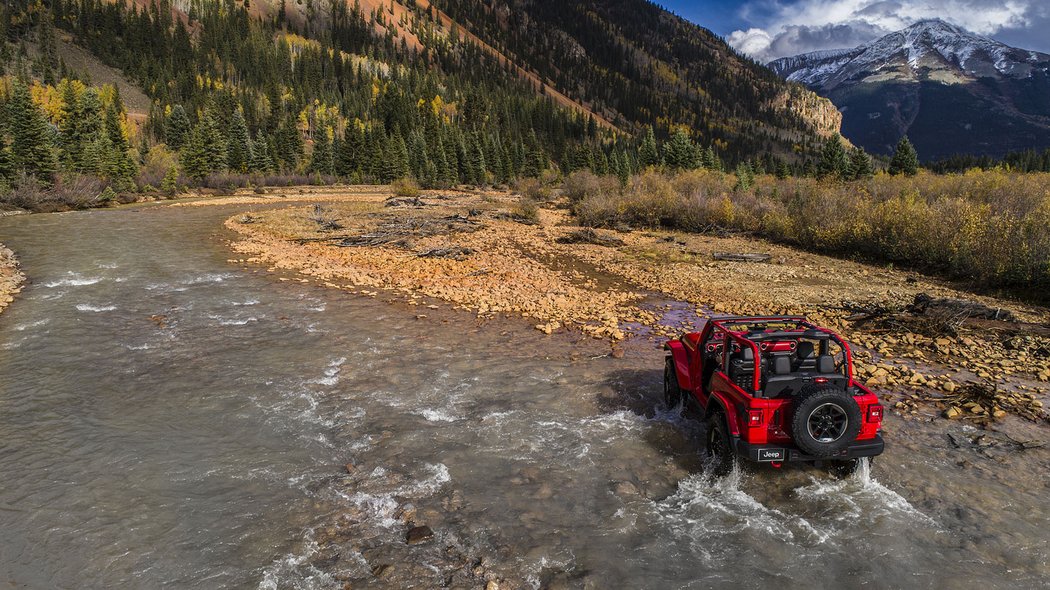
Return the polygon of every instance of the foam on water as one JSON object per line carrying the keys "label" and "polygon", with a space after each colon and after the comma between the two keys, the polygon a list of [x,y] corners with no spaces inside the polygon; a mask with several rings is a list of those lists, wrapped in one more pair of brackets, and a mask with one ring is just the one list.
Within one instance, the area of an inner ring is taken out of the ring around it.
{"label": "foam on water", "polygon": [[319,378],[312,381],[314,383],[327,386],[333,386],[339,383],[340,379],[341,367],[347,360],[346,356],[331,360],[323,372],[324,377]]}
{"label": "foam on water", "polygon": [[89,304],[78,304],[75,306],[78,311],[85,312],[92,312],[96,313],[114,311],[118,309],[117,306],[113,305],[98,306]]}
{"label": "foam on water", "polygon": [[420,415],[429,422],[452,422],[462,419],[457,416],[451,414],[443,410],[435,409],[422,409],[414,413]]}
{"label": "foam on water", "polygon": [[68,278],[61,279],[44,283],[43,286],[49,288],[74,286],[74,287],[94,285],[102,281],[104,277],[86,277],[71,271],[67,272]]}
{"label": "foam on water", "polygon": [[31,322],[15,325],[13,329],[20,332],[44,326],[50,323],[50,319],[45,318]]}

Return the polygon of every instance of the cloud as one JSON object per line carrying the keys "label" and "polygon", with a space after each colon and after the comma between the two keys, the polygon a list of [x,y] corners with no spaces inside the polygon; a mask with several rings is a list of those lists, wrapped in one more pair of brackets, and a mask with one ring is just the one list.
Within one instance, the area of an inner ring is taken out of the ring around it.
{"label": "cloud", "polygon": [[[925,19],[940,18],[979,34],[989,36],[1006,31],[1012,39],[1029,39],[1037,45],[1045,45],[1042,32],[1050,25],[1050,13],[1042,0],[803,0],[793,2],[782,0],[754,0],[742,6],[741,15],[755,26],[748,29],[735,31],[727,37],[727,41],[738,50],[762,61],[816,50],[850,48],[862,44]],[[1043,49],[1030,43],[1026,48]]]}

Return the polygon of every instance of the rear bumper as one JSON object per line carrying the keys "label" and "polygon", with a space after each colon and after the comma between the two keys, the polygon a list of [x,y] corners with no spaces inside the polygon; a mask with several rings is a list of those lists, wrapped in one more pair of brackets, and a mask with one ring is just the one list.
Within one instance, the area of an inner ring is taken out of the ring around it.
{"label": "rear bumper", "polygon": [[877,434],[875,438],[858,441],[834,455],[825,457],[818,457],[807,455],[792,445],[762,444],[752,445],[740,439],[735,440],[735,448],[738,455],[757,462],[783,462],[829,460],[843,460],[880,455],[884,450],[884,442],[882,436]]}

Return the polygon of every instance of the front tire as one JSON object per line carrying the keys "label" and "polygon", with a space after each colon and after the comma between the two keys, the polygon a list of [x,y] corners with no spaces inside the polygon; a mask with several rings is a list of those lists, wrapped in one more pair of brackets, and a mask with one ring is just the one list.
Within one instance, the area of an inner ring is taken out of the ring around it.
{"label": "front tire", "polygon": [[733,470],[737,460],[736,456],[731,446],[728,430],[724,417],[719,411],[710,415],[707,420],[707,442],[705,451],[707,458],[715,476],[720,477],[730,474]]}
{"label": "front tire", "polygon": [[673,409],[681,403],[682,399],[682,392],[679,385],[672,357],[668,356],[665,360],[664,383],[664,400],[669,410]]}

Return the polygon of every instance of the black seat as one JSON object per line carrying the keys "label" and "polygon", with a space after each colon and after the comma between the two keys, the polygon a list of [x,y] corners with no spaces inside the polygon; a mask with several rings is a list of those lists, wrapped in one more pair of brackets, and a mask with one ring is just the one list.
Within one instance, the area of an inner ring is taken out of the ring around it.
{"label": "black seat", "polygon": [[792,394],[799,388],[801,380],[797,375],[793,374],[791,358],[788,354],[777,354],[772,357],[771,370],[765,380],[765,384],[763,388],[765,397],[775,397],[786,394]]}
{"label": "black seat", "polygon": [[801,340],[797,347],[796,352],[795,371],[814,371],[817,367],[817,356],[816,356],[813,342],[805,340]]}
{"label": "black seat", "polygon": [[818,373],[823,374],[836,373],[834,358],[830,355],[819,355],[816,360],[816,369]]}

